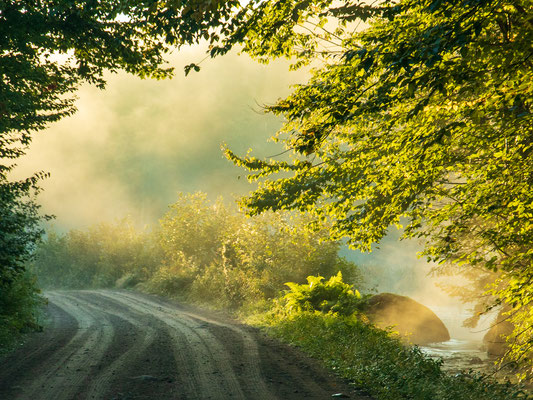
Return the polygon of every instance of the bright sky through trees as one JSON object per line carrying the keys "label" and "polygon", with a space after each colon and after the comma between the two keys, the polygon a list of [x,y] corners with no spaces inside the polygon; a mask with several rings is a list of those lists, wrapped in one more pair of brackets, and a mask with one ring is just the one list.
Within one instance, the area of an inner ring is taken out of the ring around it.
{"label": "bright sky through trees", "polygon": [[226,160],[219,149],[223,142],[243,152],[252,147],[265,156],[273,154],[278,148],[266,140],[281,126],[278,118],[262,113],[262,106],[273,102],[290,91],[289,85],[304,80],[305,72],[287,72],[287,63],[281,62],[266,66],[255,63],[246,56],[231,55],[202,63],[202,72],[185,77],[181,69],[188,63],[204,58],[204,51],[200,46],[173,53],[169,60],[176,69],[175,77],[170,80],[143,80],[127,74],[109,75],[107,88],[103,91],[85,84],[78,93],[77,114],[49,126],[44,132],[36,135],[27,155],[18,161],[17,175],[26,176],[38,170],[51,171],[51,177],[41,183],[45,189],[39,198],[44,211],[58,216],[55,222],[58,228],[84,227],[100,220],[108,220],[130,214],[139,217],[143,223],[156,222],[174,200],[177,192],[202,190],[214,197],[222,195],[230,199],[232,195],[242,195],[252,188],[245,179],[237,179],[244,172]]}

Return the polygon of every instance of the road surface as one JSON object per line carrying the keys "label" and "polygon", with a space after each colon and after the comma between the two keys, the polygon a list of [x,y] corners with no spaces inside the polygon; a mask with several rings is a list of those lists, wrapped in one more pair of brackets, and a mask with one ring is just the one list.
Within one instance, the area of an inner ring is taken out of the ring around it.
{"label": "road surface", "polygon": [[96,290],[92,291],[58,291],[44,293],[49,300],[47,308],[48,321],[44,332],[32,334],[24,345],[0,361],[0,399],[62,400],[93,399],[119,400],[152,399],[162,400],[169,399],[243,399],[250,400],[333,399],[332,395],[342,393],[352,399],[362,400],[367,398],[358,394],[345,382],[330,375],[315,362],[307,358],[294,349],[266,337],[257,330],[202,310],[136,292],[116,290]]}

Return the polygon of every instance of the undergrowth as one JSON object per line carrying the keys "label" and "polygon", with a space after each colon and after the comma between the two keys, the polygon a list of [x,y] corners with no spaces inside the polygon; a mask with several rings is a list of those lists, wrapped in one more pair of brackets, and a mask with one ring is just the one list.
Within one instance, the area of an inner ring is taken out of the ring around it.
{"label": "undergrowth", "polygon": [[272,335],[286,342],[297,346],[312,356],[321,360],[330,368],[343,377],[353,381],[356,387],[363,388],[378,400],[398,400],[402,399],[425,400],[491,400],[524,399],[528,398],[525,392],[510,384],[500,384],[485,375],[466,372],[462,374],[450,375],[441,370],[439,361],[432,359],[425,355],[416,347],[405,347],[399,340],[388,333],[359,320],[354,316],[348,317],[330,313],[324,314],[314,311],[303,311],[294,315],[274,318],[270,314],[261,324]]}
{"label": "undergrowth", "polygon": [[531,398],[519,386],[500,383],[484,374],[469,372],[453,375],[444,372],[441,368],[442,361],[431,359],[415,346],[406,346],[390,332],[371,326],[364,315],[365,299],[343,282],[340,274],[325,282],[319,277],[309,277],[307,285],[289,284],[290,291],[276,301],[270,311],[251,317],[247,321],[263,328],[270,334],[286,342],[297,346],[312,356],[321,360],[331,369],[380,400],[502,400]]}
{"label": "undergrowth", "polygon": [[40,307],[45,301],[40,295],[33,276],[28,272],[16,276],[14,280],[8,283],[0,284],[0,290],[2,294],[0,297],[0,355],[10,349],[21,337],[25,333],[42,329],[39,323],[39,317]]}

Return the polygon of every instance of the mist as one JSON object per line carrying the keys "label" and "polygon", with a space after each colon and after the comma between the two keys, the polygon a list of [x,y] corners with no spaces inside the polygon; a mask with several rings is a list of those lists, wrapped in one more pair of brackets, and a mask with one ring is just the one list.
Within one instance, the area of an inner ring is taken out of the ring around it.
{"label": "mist", "polygon": [[51,177],[42,183],[44,190],[40,196],[43,212],[56,215],[55,225],[61,229],[86,227],[96,222],[131,215],[143,224],[155,223],[174,200],[177,192],[203,191],[215,197],[220,195],[226,198],[247,193],[252,188],[245,179],[238,178],[245,173],[223,157],[220,147],[224,142],[237,152],[244,153],[252,147],[258,156],[268,156],[278,151],[278,147],[266,141],[282,124],[277,118],[262,113],[261,106],[289,93],[290,85],[305,79],[305,72],[288,72],[287,62],[275,62],[266,66],[234,53],[214,60],[205,59],[200,72],[184,76],[183,65],[204,59],[204,48],[189,48],[170,56],[169,62],[175,69],[175,77],[170,80],[143,80],[125,73],[109,74],[107,87],[104,91],[88,85],[79,89],[76,114],[53,125],[36,136],[26,156],[18,161],[17,177],[26,177],[39,170],[50,171]]}
{"label": "mist", "polygon": [[[212,199],[222,195],[229,202],[255,188],[244,178],[245,172],[225,159],[220,149],[221,143],[227,143],[232,150],[243,155],[251,147],[257,157],[264,157],[279,153],[280,147],[268,141],[281,125],[279,118],[263,113],[260,105],[269,104],[290,93],[291,85],[307,80],[306,71],[289,72],[287,61],[277,61],[265,66],[252,61],[248,56],[233,53],[218,59],[207,59],[201,63],[202,71],[184,76],[183,66],[204,59],[204,48],[188,48],[169,57],[169,64],[175,68],[175,77],[170,80],[143,80],[125,73],[109,74],[107,87],[104,91],[88,85],[79,89],[76,114],[53,125],[36,136],[25,157],[19,160],[16,175],[24,178],[39,170],[49,171],[51,176],[42,183],[43,191],[39,197],[43,213],[55,215],[54,226],[56,230],[83,229],[100,222],[117,219],[128,215],[141,226],[156,224],[176,198],[178,192],[204,191]],[[421,244],[414,241],[398,241],[399,233],[392,231],[372,253],[366,254],[344,249],[342,254],[360,266],[367,280],[368,288],[381,292],[391,292],[408,296],[430,307],[447,325],[453,337],[479,339],[484,333],[483,328],[474,330],[460,327],[468,314],[466,307],[437,286],[438,279],[428,275],[432,265],[415,256],[421,249]]]}
{"label": "mist", "polygon": [[475,328],[462,327],[463,321],[472,315],[471,307],[475,304],[464,304],[458,299],[449,295],[442,287],[450,284],[457,285],[468,284],[461,276],[445,277],[436,276],[430,272],[435,264],[427,261],[425,257],[417,256],[423,249],[423,242],[412,239],[406,239],[400,240],[401,234],[396,228],[390,228],[386,237],[377,245],[373,246],[372,252],[366,253],[345,249],[342,254],[348,259],[355,262],[360,268],[365,279],[366,291],[373,293],[389,292],[409,297],[430,308],[444,323],[448,329],[452,339],[479,341],[483,338],[493,321],[495,313],[483,316]]}

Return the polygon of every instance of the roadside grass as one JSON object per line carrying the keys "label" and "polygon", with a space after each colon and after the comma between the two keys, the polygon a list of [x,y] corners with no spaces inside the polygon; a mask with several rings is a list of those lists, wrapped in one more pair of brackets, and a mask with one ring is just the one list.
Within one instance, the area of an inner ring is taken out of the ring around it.
{"label": "roadside grass", "polygon": [[268,333],[287,343],[300,347],[303,351],[320,360],[339,375],[352,381],[358,388],[362,388],[378,400],[492,400],[525,399],[529,396],[520,386],[500,383],[484,374],[469,372],[452,375],[441,370],[442,361],[432,359],[415,346],[407,346],[391,332],[380,329],[370,324],[364,313],[367,305],[366,298],[342,280],[342,273],[325,280],[322,276],[309,276],[306,284],[287,283],[289,290],[281,297],[273,301],[270,310],[248,318],[247,322],[262,328]]}
{"label": "roadside grass", "polygon": [[369,324],[358,319],[356,315],[344,316],[334,313],[325,314],[318,311],[300,311],[292,314],[269,312],[249,318],[249,322],[264,329],[269,334],[287,343],[297,346],[311,356],[318,359],[339,375],[352,381],[356,387],[362,388],[375,398],[381,400],[399,400],[403,399],[424,400],[487,400],[532,399],[529,395],[517,385],[499,383],[486,375],[470,372],[453,375],[441,371],[441,362],[430,358],[417,347],[406,346],[389,332],[376,328]]}

